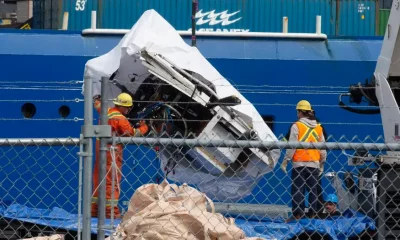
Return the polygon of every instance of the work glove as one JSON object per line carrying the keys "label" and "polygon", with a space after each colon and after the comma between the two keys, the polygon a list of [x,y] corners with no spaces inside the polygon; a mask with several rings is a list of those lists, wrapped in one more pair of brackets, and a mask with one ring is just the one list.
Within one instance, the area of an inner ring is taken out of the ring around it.
{"label": "work glove", "polygon": [[139,127],[137,128],[143,136],[144,135],[148,132],[149,129],[145,122],[142,120],[141,122],[140,120]]}
{"label": "work glove", "polygon": [[323,174],[324,170],[324,163],[320,163],[319,169],[320,171],[319,176],[321,176]]}
{"label": "work glove", "polygon": [[286,174],[287,174],[287,170],[286,170],[288,162],[288,160],[286,159],[284,159],[280,167],[281,167],[281,170]]}

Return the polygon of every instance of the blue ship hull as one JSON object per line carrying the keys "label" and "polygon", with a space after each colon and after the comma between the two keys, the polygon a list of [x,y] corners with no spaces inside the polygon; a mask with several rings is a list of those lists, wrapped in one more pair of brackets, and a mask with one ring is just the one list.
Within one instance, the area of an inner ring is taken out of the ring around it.
{"label": "blue ship hull", "polygon": [[[344,39],[331,39],[325,41],[264,39],[215,38],[204,38],[197,39],[197,46],[202,53],[224,77],[230,80],[266,119],[273,119],[273,131],[278,136],[286,134],[292,122],[296,120],[295,104],[302,99],[307,99],[313,104],[318,117],[331,137],[328,141],[376,141],[383,133],[380,115],[359,115],[345,111],[338,106],[339,93],[346,93],[350,84],[363,82],[372,76],[381,47],[382,38]],[[2,72],[0,76],[0,107],[3,111],[0,128],[1,138],[55,138],[78,137],[83,123],[83,96],[81,92],[81,83],[75,81],[82,81],[85,63],[90,59],[108,52],[119,42],[122,36],[83,36],[77,32],[45,31],[16,31],[10,30],[0,32],[4,44],[0,46],[0,60]],[[46,148],[42,147],[1,147],[2,161],[0,175],[2,180],[0,193],[4,201],[16,202],[30,206],[43,208],[60,207],[72,212],[77,212],[78,162],[78,146],[73,148],[61,147]],[[150,151],[143,157],[144,150],[132,147],[124,152],[126,161],[123,170],[125,177],[122,187],[123,195],[121,202],[129,200],[136,188],[159,177],[158,166],[154,153]],[[241,202],[256,203],[290,204],[290,178],[284,176],[277,166],[274,172],[266,175],[254,190],[252,195]],[[327,171],[349,169],[346,156],[336,151],[328,155]],[[24,119],[20,109],[25,102],[32,102],[36,108],[36,113],[32,119]],[[59,116],[59,108],[63,105],[70,107],[70,115],[64,119]],[[186,43],[190,44],[190,38],[185,38]]]}

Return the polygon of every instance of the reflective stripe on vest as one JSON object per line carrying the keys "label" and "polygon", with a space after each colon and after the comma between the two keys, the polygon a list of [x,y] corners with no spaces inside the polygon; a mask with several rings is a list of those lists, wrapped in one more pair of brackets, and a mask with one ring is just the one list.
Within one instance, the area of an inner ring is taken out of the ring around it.
{"label": "reflective stripe on vest", "polygon": [[[316,128],[311,128],[301,122],[297,122],[294,124],[296,124],[299,130],[299,134],[298,139],[299,142],[318,142],[320,137],[322,134],[322,128],[319,123]],[[297,149],[293,157],[293,161],[296,162],[302,162],[319,161],[320,159],[320,151],[316,149]]]}
{"label": "reflective stripe on vest", "polygon": [[[307,132],[304,133],[303,136],[299,135],[300,136],[299,139],[300,139],[299,142],[318,142],[319,138],[318,133],[314,130],[316,129],[310,128],[306,126],[308,128]],[[310,140],[314,140],[315,141],[310,141]]]}
{"label": "reflective stripe on vest", "polygon": [[[106,199],[106,206],[112,206],[112,203],[114,203],[114,206],[117,206],[118,202],[118,200]],[[98,197],[93,197],[92,200],[92,205],[93,203],[98,204]]]}
{"label": "reflective stripe on vest", "polygon": [[114,111],[110,113],[108,113],[108,117],[109,119],[123,117],[123,116],[120,112]]}
{"label": "reflective stripe on vest", "polygon": [[[110,112],[110,109],[112,108],[108,108],[108,120],[115,118],[119,118],[124,116],[119,112],[114,110],[115,111]],[[99,140],[101,139],[97,138],[95,139]],[[101,124],[100,122],[99,120],[99,124]]]}
{"label": "reflective stripe on vest", "polygon": [[98,100],[96,104],[95,102],[95,107],[94,105],[95,109],[100,109],[101,105],[101,102],[99,101]]}

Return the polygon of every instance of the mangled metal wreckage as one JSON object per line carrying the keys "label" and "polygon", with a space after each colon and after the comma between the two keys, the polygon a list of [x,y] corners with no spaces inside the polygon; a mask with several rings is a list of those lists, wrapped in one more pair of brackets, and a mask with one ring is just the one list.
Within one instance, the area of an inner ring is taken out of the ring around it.
{"label": "mangled metal wreckage", "polygon": [[[122,92],[130,93],[134,99],[134,105],[129,114],[132,124],[136,123],[141,119],[145,119],[150,129],[148,137],[182,138],[207,140],[228,139],[276,141],[277,139],[252,104],[239,93],[202,55],[197,48],[187,45],[175,29],[154,10],[147,10],[115,48],[103,55],[88,61],[85,68],[85,77],[93,80],[93,96],[100,94],[102,77],[108,77],[112,83],[107,91],[107,98],[112,99]],[[280,156],[280,150],[273,150],[257,148],[196,147],[192,148],[172,145],[160,147],[157,152],[162,170],[170,180],[195,185],[212,199],[222,201],[239,199],[250,194],[259,179],[274,168]],[[167,174],[173,170],[175,174]]]}

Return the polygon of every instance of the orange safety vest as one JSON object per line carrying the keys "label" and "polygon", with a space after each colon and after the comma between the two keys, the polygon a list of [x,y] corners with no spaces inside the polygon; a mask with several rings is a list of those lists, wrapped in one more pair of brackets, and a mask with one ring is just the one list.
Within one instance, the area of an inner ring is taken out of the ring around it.
{"label": "orange safety vest", "polygon": [[[110,125],[112,129],[111,130],[111,131],[116,133],[117,136],[134,136],[136,130],[130,124],[127,118],[120,112],[115,108],[108,108],[108,125]],[[98,112],[100,115],[100,111],[101,103],[98,99],[94,104],[94,107]],[[100,121],[99,119],[99,123],[100,125]]]}
{"label": "orange safety vest", "polygon": [[[317,127],[313,128],[308,127],[307,125],[299,121],[295,123],[297,126],[299,130],[298,141],[301,142],[318,142],[322,135],[322,127],[318,123]],[[320,151],[317,149],[296,149],[295,153],[293,156],[293,161],[296,162],[309,162],[320,161]]]}

